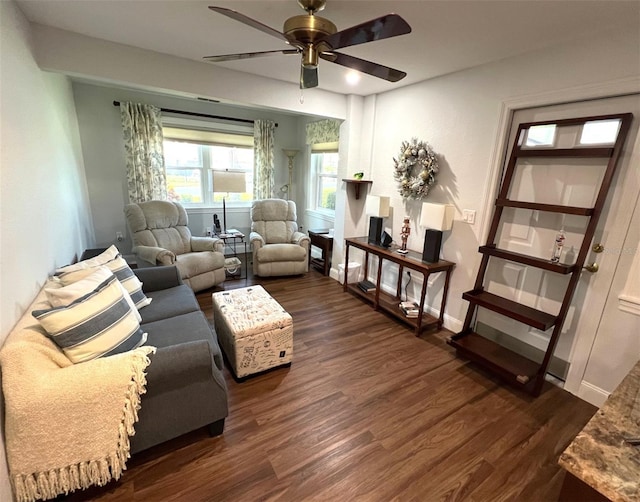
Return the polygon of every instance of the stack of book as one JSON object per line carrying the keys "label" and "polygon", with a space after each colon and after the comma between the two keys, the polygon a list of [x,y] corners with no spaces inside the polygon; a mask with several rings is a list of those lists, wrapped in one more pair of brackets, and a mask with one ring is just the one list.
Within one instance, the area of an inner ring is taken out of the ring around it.
{"label": "stack of book", "polygon": [[402,311],[407,318],[418,318],[420,312],[418,303],[413,302],[401,302],[399,305],[400,310]]}
{"label": "stack of book", "polygon": [[366,280],[365,280],[358,282],[358,286],[362,291],[367,292],[375,291],[376,287],[375,284],[370,281]]}

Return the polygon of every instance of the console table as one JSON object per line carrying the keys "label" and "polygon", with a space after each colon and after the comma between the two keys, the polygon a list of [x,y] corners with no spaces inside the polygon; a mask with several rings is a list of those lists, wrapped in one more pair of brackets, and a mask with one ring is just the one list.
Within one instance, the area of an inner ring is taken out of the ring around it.
{"label": "console table", "polygon": [[[368,269],[369,255],[377,256],[378,260],[378,266],[375,291],[367,292],[360,289],[357,284],[347,284],[348,271],[346,266],[343,287],[345,292],[350,292],[371,303],[375,310],[382,310],[413,327],[416,336],[420,335],[421,331],[427,328],[442,327],[451,273],[456,263],[443,260],[433,263],[422,262],[420,253],[411,250],[405,255],[396,252],[396,248],[386,248],[368,243],[368,237],[345,238],[345,263],[349,263],[349,254],[350,246],[365,251],[364,272],[364,278],[368,278]],[[423,275],[423,282],[419,302],[419,314],[417,318],[406,317],[399,306],[401,299],[404,268],[411,269]],[[446,274],[440,309],[439,319],[423,311],[428,283],[428,277],[433,273],[442,273]],[[380,286],[384,259],[396,263],[399,267],[397,287],[395,296],[382,291]]]}

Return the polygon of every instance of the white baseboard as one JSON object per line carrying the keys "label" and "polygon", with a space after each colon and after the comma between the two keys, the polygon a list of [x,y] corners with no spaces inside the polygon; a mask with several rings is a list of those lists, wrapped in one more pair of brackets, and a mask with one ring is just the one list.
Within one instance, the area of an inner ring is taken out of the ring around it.
{"label": "white baseboard", "polygon": [[462,331],[464,323],[463,321],[456,318],[451,317],[445,313],[444,318],[444,327],[455,333],[458,333]]}
{"label": "white baseboard", "polygon": [[609,393],[602,389],[583,380],[580,385],[578,392],[578,397],[599,408],[602,406],[609,396]]}

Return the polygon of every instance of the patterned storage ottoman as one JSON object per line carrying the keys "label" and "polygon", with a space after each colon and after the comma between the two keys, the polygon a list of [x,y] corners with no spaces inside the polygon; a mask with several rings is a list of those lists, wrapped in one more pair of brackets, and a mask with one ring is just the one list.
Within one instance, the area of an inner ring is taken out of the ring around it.
{"label": "patterned storage ottoman", "polygon": [[214,323],[220,345],[238,379],[276,367],[291,363],[293,352],[293,325],[291,315],[260,286],[254,286],[212,294]]}

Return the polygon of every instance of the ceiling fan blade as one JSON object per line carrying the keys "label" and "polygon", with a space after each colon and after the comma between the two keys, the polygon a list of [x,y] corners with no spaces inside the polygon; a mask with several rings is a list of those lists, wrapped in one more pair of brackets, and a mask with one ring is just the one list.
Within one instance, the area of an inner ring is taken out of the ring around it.
{"label": "ceiling fan blade", "polygon": [[301,65],[300,84],[300,89],[304,89],[313,88],[318,86],[318,74],[317,67],[313,68],[306,68]]}
{"label": "ceiling fan blade", "polygon": [[392,13],[352,27],[336,32],[322,40],[330,46],[332,50],[374,41],[406,34],[411,33],[411,28],[407,22],[400,16]]}
{"label": "ceiling fan blade", "polygon": [[260,57],[267,56],[274,54],[299,54],[300,51],[293,49],[287,49],[285,50],[278,50],[255,52],[221,55],[202,57],[206,60],[210,62],[220,62],[238,60]]}
{"label": "ceiling fan blade", "polygon": [[236,11],[222,7],[212,6],[207,7],[213,11],[219,13],[256,29],[279,39],[287,43],[288,41],[284,34],[266,25],[248,17]]}
{"label": "ceiling fan blade", "polygon": [[382,79],[392,82],[396,82],[402,79],[406,76],[405,72],[352,56],[336,52],[324,52],[320,54],[320,58]]}

